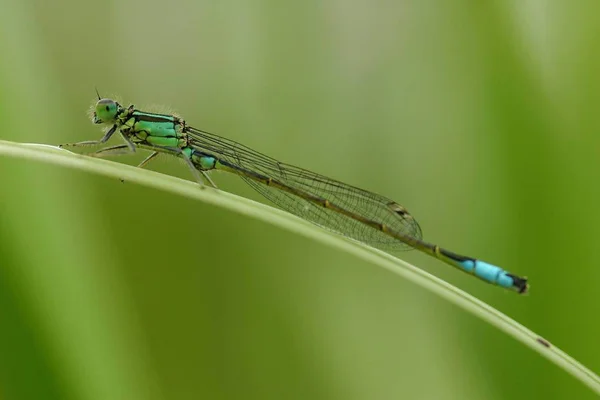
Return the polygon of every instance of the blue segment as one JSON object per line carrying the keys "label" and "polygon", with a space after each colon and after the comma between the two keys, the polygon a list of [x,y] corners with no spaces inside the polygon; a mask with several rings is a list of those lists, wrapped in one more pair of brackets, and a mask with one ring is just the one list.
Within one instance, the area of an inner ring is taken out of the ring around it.
{"label": "blue segment", "polygon": [[482,261],[477,260],[476,262],[475,275],[487,281],[495,283],[499,275],[499,274],[504,271],[500,268]]}
{"label": "blue segment", "polygon": [[200,165],[202,169],[207,169],[205,170],[212,169],[213,169],[215,164],[215,158],[207,156],[205,156],[200,158]]}
{"label": "blue segment", "polygon": [[493,283],[505,288],[514,288],[514,279],[508,275],[508,273],[499,267],[479,260],[466,260],[459,263],[465,271],[472,273],[476,276],[488,282]]}
{"label": "blue segment", "polygon": [[473,273],[474,267],[475,269],[475,264],[473,260],[466,260],[459,263],[463,268],[466,272]]}
{"label": "blue segment", "polygon": [[[498,277],[497,282],[498,285],[505,288],[515,288],[515,286],[514,279],[508,275],[505,271],[502,271],[501,275]],[[519,289],[521,288],[517,288],[517,290]]]}

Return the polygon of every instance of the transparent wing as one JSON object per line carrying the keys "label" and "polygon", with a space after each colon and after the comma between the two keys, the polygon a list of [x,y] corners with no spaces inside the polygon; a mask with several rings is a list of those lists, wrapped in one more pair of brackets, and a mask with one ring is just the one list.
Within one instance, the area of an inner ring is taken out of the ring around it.
{"label": "transparent wing", "polygon": [[302,197],[264,184],[251,177],[270,178],[299,192],[324,199],[352,213],[376,222],[383,223],[395,231],[419,239],[423,236],[417,221],[401,206],[388,198],[343,183],[313,172],[278,161],[253,150],[237,142],[203,131],[190,127],[186,127],[190,144],[203,153],[215,157],[223,164],[231,167],[253,188],[280,208],[325,228],[351,238],[385,250],[410,250],[411,247],[380,231],[338,212],[326,208]]}

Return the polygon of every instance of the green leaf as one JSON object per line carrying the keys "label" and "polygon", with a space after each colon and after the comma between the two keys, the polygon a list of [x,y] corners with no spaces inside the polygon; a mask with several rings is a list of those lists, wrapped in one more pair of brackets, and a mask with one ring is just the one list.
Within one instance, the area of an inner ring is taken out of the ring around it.
{"label": "green leaf", "polygon": [[[53,146],[38,144],[29,144],[0,141],[0,154],[8,156],[72,168],[119,179],[176,194],[207,203],[243,215],[251,217],[313,239],[376,265],[408,280],[456,305],[526,345],[551,361],[600,395],[600,378],[570,356],[548,342],[540,336],[492,307],[455,287],[428,273],[389,254],[329,232],[281,210],[235,195],[163,174],[114,162],[76,154]],[[528,301],[525,296],[522,301]]]}

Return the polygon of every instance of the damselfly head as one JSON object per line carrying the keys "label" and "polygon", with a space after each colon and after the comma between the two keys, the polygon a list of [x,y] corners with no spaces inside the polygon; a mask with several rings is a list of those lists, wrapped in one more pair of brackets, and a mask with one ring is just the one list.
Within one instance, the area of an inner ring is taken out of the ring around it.
{"label": "damselfly head", "polygon": [[119,104],[111,99],[99,99],[96,104],[95,109],[93,113],[93,122],[96,124],[109,123],[113,122],[116,118],[119,110]]}

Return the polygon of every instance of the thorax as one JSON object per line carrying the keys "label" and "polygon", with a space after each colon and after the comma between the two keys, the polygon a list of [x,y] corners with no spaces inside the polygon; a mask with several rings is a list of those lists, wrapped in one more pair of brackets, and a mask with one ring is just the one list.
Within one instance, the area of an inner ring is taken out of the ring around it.
{"label": "thorax", "polygon": [[149,113],[129,108],[119,118],[119,130],[135,144],[141,144],[149,146],[172,147],[183,148],[187,146],[187,136],[184,131],[185,123],[182,119],[172,115]]}

